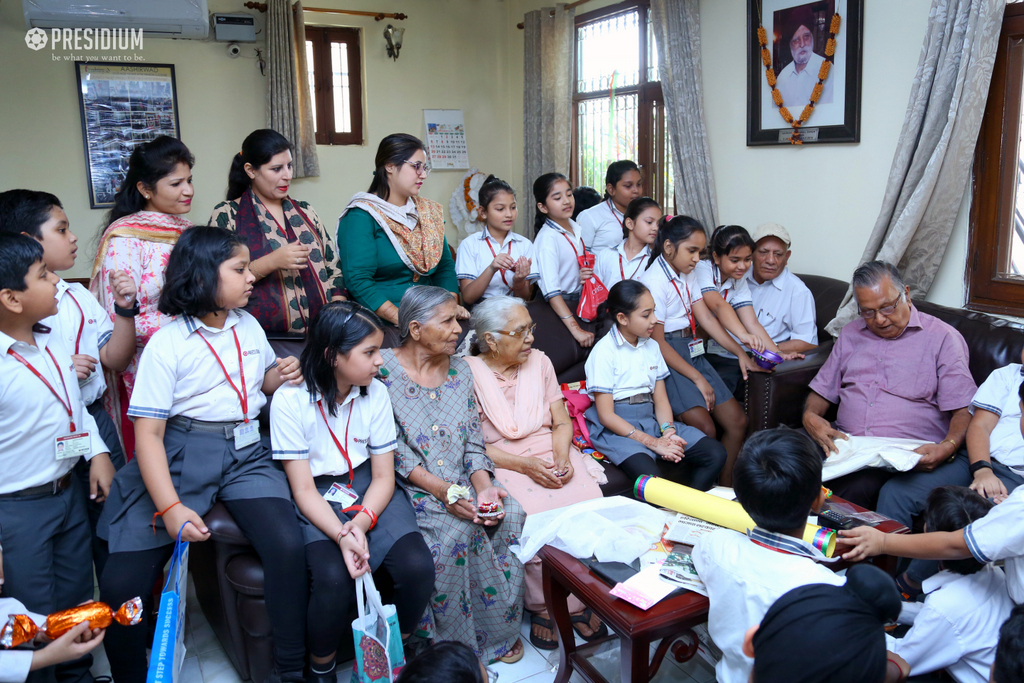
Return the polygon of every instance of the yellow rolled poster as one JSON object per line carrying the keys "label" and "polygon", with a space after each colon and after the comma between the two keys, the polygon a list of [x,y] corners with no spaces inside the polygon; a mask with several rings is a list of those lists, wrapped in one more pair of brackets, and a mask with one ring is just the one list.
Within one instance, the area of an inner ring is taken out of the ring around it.
{"label": "yellow rolled poster", "polygon": [[[743,533],[754,528],[756,524],[737,501],[726,500],[665,479],[645,475],[637,479],[634,489],[634,495],[638,499]],[[836,544],[836,535],[834,530],[807,523],[802,540],[812,545],[830,559],[833,555]]]}

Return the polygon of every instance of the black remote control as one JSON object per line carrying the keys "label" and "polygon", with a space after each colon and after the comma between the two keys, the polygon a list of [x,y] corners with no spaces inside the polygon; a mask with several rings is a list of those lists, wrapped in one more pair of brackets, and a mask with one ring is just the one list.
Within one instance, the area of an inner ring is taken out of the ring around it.
{"label": "black remote control", "polygon": [[820,526],[837,530],[845,530],[854,528],[864,524],[852,518],[830,509],[823,509],[818,515],[818,524]]}

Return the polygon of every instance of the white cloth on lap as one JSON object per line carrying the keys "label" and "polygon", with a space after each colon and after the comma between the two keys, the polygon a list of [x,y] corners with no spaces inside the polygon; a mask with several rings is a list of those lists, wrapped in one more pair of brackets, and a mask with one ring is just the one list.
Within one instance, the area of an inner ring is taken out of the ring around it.
{"label": "white cloth on lap", "polygon": [[823,464],[822,481],[828,481],[867,468],[887,468],[902,472],[908,471],[914,468],[922,457],[914,449],[931,442],[910,439],[858,436],[849,435],[848,440],[834,439],[839,453],[830,454]]}

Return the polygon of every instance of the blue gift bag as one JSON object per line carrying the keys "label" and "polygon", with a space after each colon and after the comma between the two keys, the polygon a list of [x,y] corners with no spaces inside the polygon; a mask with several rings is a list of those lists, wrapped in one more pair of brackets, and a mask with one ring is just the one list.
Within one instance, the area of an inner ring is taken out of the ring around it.
{"label": "blue gift bag", "polygon": [[392,683],[405,665],[404,651],[395,606],[383,604],[370,573],[368,572],[356,578],[356,597],[358,618],[351,623],[355,646],[355,659],[351,683]]}
{"label": "blue gift bag", "polygon": [[179,530],[169,568],[165,585],[161,594],[156,627],[147,676],[147,683],[178,683],[185,652],[183,643],[185,619],[185,590],[187,583],[188,553],[189,542],[181,540],[181,530]]}

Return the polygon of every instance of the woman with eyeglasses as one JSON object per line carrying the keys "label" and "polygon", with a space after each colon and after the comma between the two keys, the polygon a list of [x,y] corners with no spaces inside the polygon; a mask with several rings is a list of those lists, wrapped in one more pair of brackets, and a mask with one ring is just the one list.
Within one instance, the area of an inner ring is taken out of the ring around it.
{"label": "woman with eyeglasses", "polygon": [[[421,188],[430,171],[423,142],[414,136],[402,133],[385,136],[377,149],[373,178],[368,191],[354,195],[339,219],[337,240],[347,287],[352,299],[373,311],[388,324],[384,347],[397,345],[398,306],[405,291],[413,285],[431,285],[444,288],[456,296],[458,289],[455,265],[445,238],[443,209],[440,204],[419,196]],[[468,318],[468,313],[459,305],[459,318]]]}
{"label": "woman with eyeglasses", "polygon": [[[532,349],[535,326],[523,301],[510,295],[487,298],[473,309],[472,325],[476,333],[477,355],[465,358],[473,374],[473,389],[481,419],[487,454],[496,466],[495,475],[529,515],[563,507],[603,496],[598,484],[607,481],[603,469],[593,458],[585,457],[572,445],[573,429],[552,363],[543,352]],[[557,633],[548,615],[542,588],[540,559],[536,557],[526,564],[525,609],[531,613],[531,642],[541,650],[557,649]],[[586,640],[604,636],[608,631],[597,617],[574,597],[569,599],[574,629]]]}
{"label": "woman with eyeglasses", "polygon": [[344,286],[335,247],[328,231],[311,205],[288,196],[293,176],[291,142],[273,129],[260,129],[248,134],[231,163],[226,200],[214,206],[209,224],[229,229],[242,236],[250,250],[251,261],[248,268],[257,279],[247,309],[267,332],[305,333],[309,322],[324,305],[333,300],[344,300]]}

